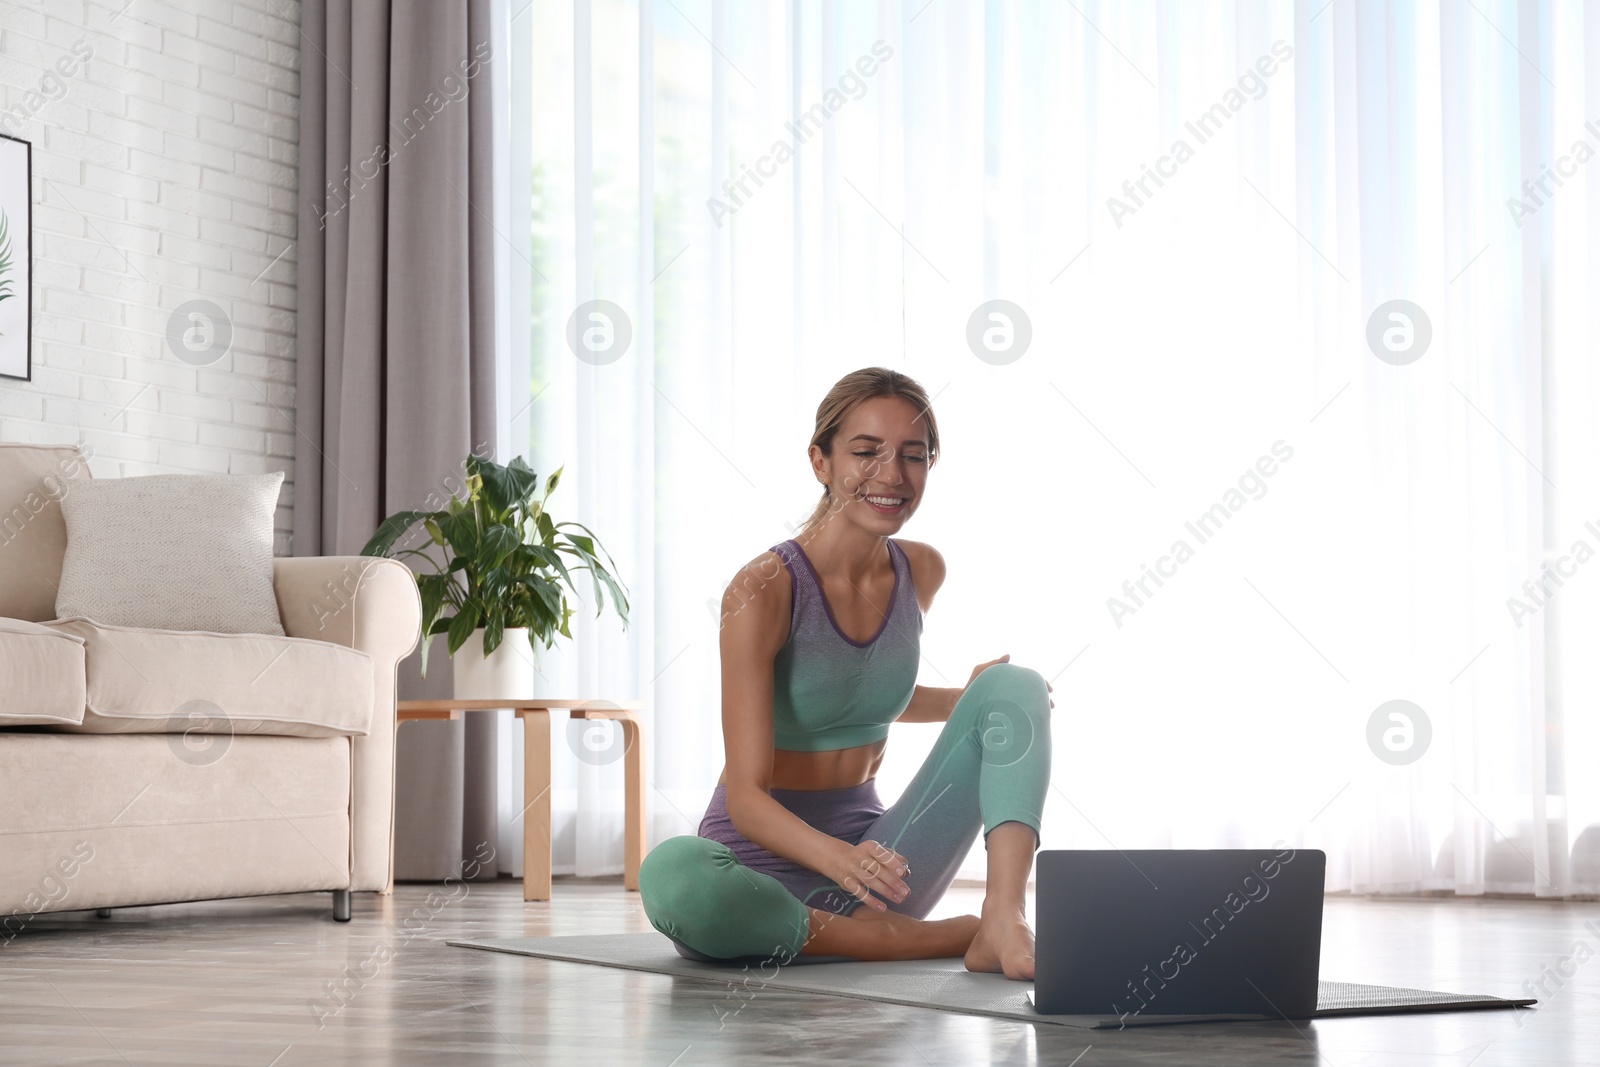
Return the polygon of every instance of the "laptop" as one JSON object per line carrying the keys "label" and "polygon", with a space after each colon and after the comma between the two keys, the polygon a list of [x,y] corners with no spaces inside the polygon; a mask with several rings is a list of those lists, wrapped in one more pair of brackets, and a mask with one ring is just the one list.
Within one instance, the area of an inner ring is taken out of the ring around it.
{"label": "laptop", "polygon": [[1284,848],[1277,849],[1157,850],[1042,850],[1037,853],[1034,1008],[1040,1013],[1129,1017],[1188,1015],[1302,1019],[1312,1017],[1317,1007],[1325,860],[1322,850]]}

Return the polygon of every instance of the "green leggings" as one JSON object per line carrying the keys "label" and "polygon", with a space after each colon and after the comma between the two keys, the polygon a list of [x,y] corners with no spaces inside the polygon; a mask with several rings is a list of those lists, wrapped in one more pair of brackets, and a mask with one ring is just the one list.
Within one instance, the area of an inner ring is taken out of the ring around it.
{"label": "green leggings", "polygon": [[[900,799],[886,809],[877,798],[874,781],[839,790],[771,790],[772,796],[815,828],[852,844],[874,839],[901,854],[910,866],[908,897],[902,902],[885,901],[889,909],[923,919],[944,894],[981,829],[986,834],[1005,821],[1021,822],[1039,833],[1050,771],[1050,701],[1045,678],[1032,669],[1004,661],[986,668],[962,693],[930,753]],[[738,962],[778,957],[785,962],[797,955],[809,935],[808,906],[847,915],[863,903],[825,876],[768,851],[740,836],[726,816],[724,787],[718,785],[697,836],[676,836],[659,843],[644,859],[639,876],[642,904],[654,928],[672,939],[680,954],[693,959]]]}

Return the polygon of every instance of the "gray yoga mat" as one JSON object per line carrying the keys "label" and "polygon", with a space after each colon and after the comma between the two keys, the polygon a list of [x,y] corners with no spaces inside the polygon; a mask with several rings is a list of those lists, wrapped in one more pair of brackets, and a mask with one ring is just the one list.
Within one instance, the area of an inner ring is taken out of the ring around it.
{"label": "gray yoga mat", "polygon": [[[1101,1016],[1041,1014],[1032,1009],[1032,983],[1009,980],[1000,975],[968,972],[959,959],[877,962],[814,962],[803,956],[784,966],[754,964],[738,967],[693,961],[679,956],[665,937],[653,932],[624,934],[447,941],[453,946],[622,968],[726,984],[736,982],[749,994],[764,988],[845,997],[1091,1029],[1114,1029],[1127,1026],[1276,1018],[1263,1015],[1190,1016],[1158,1015]],[[1404,1013],[1519,1007],[1535,1001],[1339,982],[1321,981],[1316,1016]]]}

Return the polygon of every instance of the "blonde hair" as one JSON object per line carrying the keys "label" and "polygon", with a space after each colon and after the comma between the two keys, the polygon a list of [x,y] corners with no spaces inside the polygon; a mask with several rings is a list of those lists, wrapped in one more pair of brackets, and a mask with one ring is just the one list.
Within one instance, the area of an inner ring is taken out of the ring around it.
{"label": "blonde hair", "polygon": [[[848,373],[830,389],[817,408],[814,432],[810,442],[831,458],[834,439],[851,411],[864,401],[877,397],[902,396],[916,407],[927,428],[928,466],[932,467],[938,456],[938,431],[930,400],[922,385],[903,373],[884,367],[868,367]],[[825,485],[822,495],[813,511],[799,529],[802,534],[809,530],[835,506],[830,487]]]}

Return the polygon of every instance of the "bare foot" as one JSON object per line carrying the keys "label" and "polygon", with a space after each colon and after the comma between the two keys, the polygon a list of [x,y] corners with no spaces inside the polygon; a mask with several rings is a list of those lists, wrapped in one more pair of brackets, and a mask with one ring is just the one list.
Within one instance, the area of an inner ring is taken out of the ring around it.
{"label": "bare foot", "polygon": [[985,913],[964,958],[966,969],[974,971],[1003,973],[1007,978],[1017,980],[1030,980],[1034,978],[1034,936],[1024,917],[1020,914],[1001,915]]}
{"label": "bare foot", "polygon": [[892,911],[881,912],[864,905],[848,917],[811,909],[811,935],[801,954],[846,956],[867,960],[927,959],[960,956],[967,951],[980,925],[979,916],[963,915],[940,920],[921,920]]}

